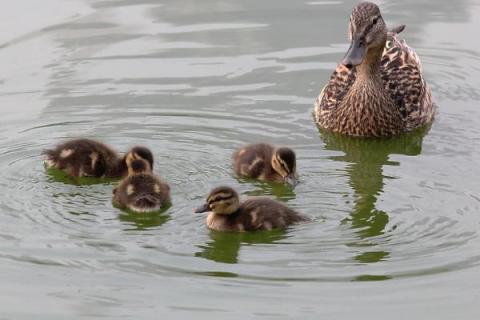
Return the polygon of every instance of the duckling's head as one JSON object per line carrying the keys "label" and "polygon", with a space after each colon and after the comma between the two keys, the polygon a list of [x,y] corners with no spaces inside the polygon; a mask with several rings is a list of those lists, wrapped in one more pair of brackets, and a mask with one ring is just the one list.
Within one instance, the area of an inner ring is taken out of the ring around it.
{"label": "duckling's head", "polygon": [[237,211],[240,205],[239,195],[235,190],[230,187],[226,186],[220,186],[213,189],[208,196],[205,204],[195,210],[196,213],[210,211],[216,214],[220,214],[227,215],[231,214]]}
{"label": "duckling's head", "polygon": [[285,147],[282,147],[275,150],[272,157],[271,162],[273,168],[284,180],[284,181],[293,186],[297,185],[296,174],[296,156],[293,150]]}
{"label": "duckling's head", "polygon": [[113,189],[114,201],[120,205],[134,212],[154,212],[160,210],[161,207],[169,202],[169,189],[168,185],[163,185],[153,176],[147,171],[148,167],[148,162],[142,159],[143,160],[133,160],[129,169],[129,175],[121,182],[119,186]]}
{"label": "duckling's head", "polygon": [[354,8],[350,17],[349,27],[350,47],[342,61],[342,64],[349,68],[360,65],[370,53],[377,53],[371,55],[378,60],[382,52],[386,42],[388,30],[380,12],[379,8],[376,4],[369,2],[361,2]]}
{"label": "duckling's head", "polygon": [[126,200],[126,207],[131,210],[135,212],[152,212],[160,210],[160,209],[164,203],[162,203],[162,198],[160,194],[161,191],[159,186],[155,185],[142,183],[138,181],[134,181],[127,185],[126,188],[127,197]]}
{"label": "duckling's head", "polygon": [[136,174],[140,174],[151,173],[150,164],[146,161],[148,160],[140,159],[136,159],[128,162],[128,175],[130,176]]}
{"label": "duckling's head", "polygon": [[153,164],[154,160],[152,152],[147,148],[142,146],[134,146],[125,156],[125,162],[128,168],[132,167],[131,166],[131,163],[135,160],[144,160],[146,161],[148,166],[147,170],[149,170],[146,172],[151,172],[153,169]]}

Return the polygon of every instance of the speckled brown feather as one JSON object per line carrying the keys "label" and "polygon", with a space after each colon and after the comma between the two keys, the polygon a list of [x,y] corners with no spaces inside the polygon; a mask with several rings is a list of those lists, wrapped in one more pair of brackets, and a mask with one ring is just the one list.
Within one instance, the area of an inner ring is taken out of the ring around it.
{"label": "speckled brown feather", "polygon": [[[352,97],[351,90],[356,79],[356,68],[349,69],[340,63],[316,100],[314,116],[318,125],[329,130],[355,136],[388,136],[411,130],[429,123],[434,119],[434,108],[430,90],[422,76],[420,60],[414,51],[403,41],[398,40],[397,33],[402,31],[404,27],[400,26],[387,34],[387,42],[382,55],[380,69],[381,77],[383,81],[384,92],[369,92],[368,88]],[[388,107],[393,101],[393,108]],[[375,100],[382,103],[374,104]],[[352,99],[346,99],[347,95]]]}
{"label": "speckled brown feather", "polygon": [[405,121],[405,130],[411,130],[431,122],[434,116],[434,106],[430,89],[422,76],[422,69],[420,60],[417,54],[408,46],[404,40],[399,40],[396,35],[391,35],[387,41],[381,63],[383,67],[382,77],[386,89],[399,108]]}
{"label": "speckled brown feather", "polygon": [[228,215],[209,213],[207,220],[207,224],[209,228],[218,231],[234,232],[255,231],[262,230],[283,229],[292,224],[304,221],[308,221],[308,218],[289,208],[281,202],[265,197],[252,197],[241,203],[239,208],[235,213]]}
{"label": "speckled brown feather", "polygon": [[283,182],[284,180],[273,168],[271,164],[271,158],[276,148],[268,144],[260,143],[258,144],[254,144],[248,145],[236,151],[232,156],[234,169],[235,173],[242,176],[249,177],[265,181],[278,182]]}

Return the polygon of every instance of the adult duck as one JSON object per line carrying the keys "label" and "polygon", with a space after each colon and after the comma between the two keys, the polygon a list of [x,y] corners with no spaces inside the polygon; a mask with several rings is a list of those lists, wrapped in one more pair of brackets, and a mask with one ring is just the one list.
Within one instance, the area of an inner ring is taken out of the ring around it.
{"label": "adult duck", "polygon": [[398,33],[402,31],[404,26],[388,31],[377,4],[369,2],[361,2],[354,8],[350,17],[349,30],[351,44],[349,49],[342,61],[336,68],[329,81],[316,100],[314,114],[315,121],[319,127],[332,131],[352,136],[365,137],[376,137],[396,135],[426,125],[433,120],[435,110],[429,87],[423,78],[421,64],[417,55],[404,41],[398,39]]}

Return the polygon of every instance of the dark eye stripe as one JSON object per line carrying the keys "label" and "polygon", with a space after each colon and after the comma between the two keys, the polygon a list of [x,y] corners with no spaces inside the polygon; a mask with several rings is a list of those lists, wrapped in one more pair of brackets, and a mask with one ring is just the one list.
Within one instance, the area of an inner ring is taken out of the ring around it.
{"label": "dark eye stripe", "polygon": [[378,16],[374,18],[373,22],[366,27],[364,31],[364,35],[366,35],[374,26],[378,20],[379,18],[379,16]]}
{"label": "dark eye stripe", "polygon": [[367,26],[364,31],[364,35],[365,35],[372,29],[374,25],[372,24],[371,24]]}
{"label": "dark eye stripe", "polygon": [[280,157],[279,155],[276,155],[275,159],[277,164],[282,168],[285,169],[284,162]]}
{"label": "dark eye stripe", "polygon": [[223,200],[227,200],[233,198],[233,195],[231,194],[229,195],[221,195],[215,196],[209,199],[208,198],[208,202],[209,204],[213,202],[218,202]]}

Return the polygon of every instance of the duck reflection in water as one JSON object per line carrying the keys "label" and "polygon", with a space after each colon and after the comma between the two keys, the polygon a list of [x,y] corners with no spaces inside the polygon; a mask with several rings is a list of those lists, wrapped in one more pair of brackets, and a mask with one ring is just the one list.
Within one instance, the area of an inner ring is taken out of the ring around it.
{"label": "duck reflection in water", "polygon": [[247,183],[257,188],[246,192],[244,194],[250,197],[261,196],[271,196],[276,199],[282,202],[286,202],[292,200],[296,198],[296,194],[293,188],[288,185],[281,183],[272,183],[268,182],[256,181],[250,178],[236,178],[241,183]]}
{"label": "duck reflection in water", "polygon": [[148,230],[153,228],[158,227],[170,220],[170,216],[165,213],[170,206],[164,208],[159,212],[148,213],[144,213],[140,214],[135,212],[122,211],[118,216],[119,220],[123,222],[126,226],[125,231],[131,231],[135,230],[137,231]]}
{"label": "duck reflection in water", "polygon": [[198,246],[202,251],[195,253],[195,256],[205,258],[217,262],[234,264],[238,262],[238,258],[241,247],[245,246],[261,244],[270,244],[287,238],[287,233],[282,230],[274,230],[270,231],[263,231],[240,233],[210,231],[211,242],[210,240],[204,245]]}
{"label": "duck reflection in water", "polygon": [[[350,246],[362,247],[376,245],[371,241],[366,242],[365,240],[386,233],[385,229],[389,221],[389,215],[385,212],[376,208],[378,198],[383,192],[385,178],[389,178],[382,173],[384,165],[397,166],[401,164],[388,158],[393,154],[415,156],[421,153],[423,138],[430,128],[424,128],[408,134],[387,138],[356,138],[324,131],[320,129],[320,135],[325,144],[325,150],[341,151],[345,155],[329,157],[333,160],[347,163],[346,169],[349,179],[349,184],[354,192],[354,204],[352,212],[348,218],[344,219],[344,223],[351,223],[352,228],[356,230],[360,240],[355,243],[350,243]],[[356,260],[362,263],[371,263],[385,260],[390,255],[386,251],[365,251],[355,256]]]}

